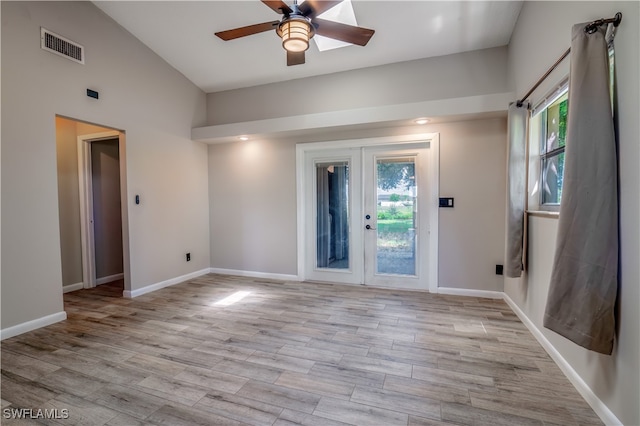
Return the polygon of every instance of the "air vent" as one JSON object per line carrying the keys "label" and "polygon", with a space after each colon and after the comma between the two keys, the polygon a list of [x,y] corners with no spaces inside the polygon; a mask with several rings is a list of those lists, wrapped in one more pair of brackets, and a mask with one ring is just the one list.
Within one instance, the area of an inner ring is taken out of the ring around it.
{"label": "air vent", "polygon": [[61,56],[78,63],[84,64],[84,47],[44,28],[41,28],[41,48],[48,51]]}

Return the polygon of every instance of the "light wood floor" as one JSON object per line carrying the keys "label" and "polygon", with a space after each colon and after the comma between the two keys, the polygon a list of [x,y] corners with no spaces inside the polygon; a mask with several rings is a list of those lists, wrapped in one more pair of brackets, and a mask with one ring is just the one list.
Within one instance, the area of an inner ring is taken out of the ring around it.
{"label": "light wood floor", "polygon": [[[120,298],[121,290],[107,286],[64,294],[67,321],[2,341],[2,408],[67,409],[70,417],[64,424],[97,424],[120,425],[153,424],[362,425],[438,425],[442,424],[547,425],[602,424],[538,343],[503,301],[323,284],[287,282],[209,275],[132,299]],[[249,292],[246,297],[226,307],[215,303],[239,291]]]}

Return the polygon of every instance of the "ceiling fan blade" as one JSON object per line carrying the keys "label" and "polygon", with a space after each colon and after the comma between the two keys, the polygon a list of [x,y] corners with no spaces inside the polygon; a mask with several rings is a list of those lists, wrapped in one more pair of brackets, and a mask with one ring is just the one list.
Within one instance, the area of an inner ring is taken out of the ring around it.
{"label": "ceiling fan blade", "polygon": [[305,16],[313,19],[317,16],[330,9],[343,1],[344,0],[305,0],[299,7],[300,12]]}
{"label": "ceiling fan blade", "polygon": [[287,51],[287,66],[291,66],[303,64],[305,63],[305,52],[291,52]]}
{"label": "ceiling fan blade", "polygon": [[214,34],[223,40],[228,41],[234,39],[263,32],[274,29],[279,25],[279,21],[270,21],[272,22],[267,22],[233,29],[219,32],[217,32]]}
{"label": "ceiling fan blade", "polygon": [[288,5],[282,1],[280,0],[262,0],[263,3],[279,14],[290,14],[292,11]]}
{"label": "ceiling fan blade", "polygon": [[376,31],[362,27],[358,27],[322,19],[314,19],[313,22],[316,29],[316,34],[361,46],[365,46]]}

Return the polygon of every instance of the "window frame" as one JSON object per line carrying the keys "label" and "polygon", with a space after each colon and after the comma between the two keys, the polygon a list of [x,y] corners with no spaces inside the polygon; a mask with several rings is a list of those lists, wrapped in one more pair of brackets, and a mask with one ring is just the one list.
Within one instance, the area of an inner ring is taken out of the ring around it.
{"label": "window frame", "polygon": [[[569,85],[568,76],[546,96],[531,110],[532,126],[530,133],[531,140],[535,142],[535,158],[537,174],[536,179],[539,185],[537,185],[539,193],[535,199],[536,210],[545,211],[558,212],[560,207],[560,202],[556,203],[545,202],[543,189],[546,183],[545,172],[545,167],[549,160],[559,156],[565,152],[565,145],[546,152],[547,132],[547,112],[548,108],[554,105],[559,99],[568,94]],[[538,129],[533,129],[534,125]]]}
{"label": "window frame", "polygon": [[[546,191],[548,175],[547,169],[554,158],[558,158],[565,153],[566,143],[551,150],[547,151],[547,143],[549,139],[548,116],[549,109],[564,102],[565,100],[559,101],[565,96],[568,103],[568,87],[563,87],[550,103],[539,113],[542,115],[541,120],[540,157],[540,170],[541,174],[540,179],[541,184],[540,199],[539,203],[541,207],[553,210],[559,209],[562,193],[563,184],[559,186],[555,183],[557,191],[560,195],[556,197],[559,202],[551,202],[545,200]],[[565,171],[563,166],[562,174]],[[565,130],[565,140],[566,138],[566,128]],[[567,114],[568,117],[568,109]]]}
{"label": "window frame", "polygon": [[[543,161],[560,154],[566,147],[561,147],[543,154],[542,149],[542,144],[546,143],[546,116],[543,121],[542,113],[569,89],[569,78],[566,73],[564,78],[544,97],[530,110],[528,131],[527,164],[527,185],[528,189],[527,212],[531,214],[538,214],[557,218],[562,200],[558,203],[543,203],[542,189],[544,177]],[[610,98],[612,107],[612,114],[616,116],[616,71],[615,48],[611,39],[608,47],[609,81]]]}

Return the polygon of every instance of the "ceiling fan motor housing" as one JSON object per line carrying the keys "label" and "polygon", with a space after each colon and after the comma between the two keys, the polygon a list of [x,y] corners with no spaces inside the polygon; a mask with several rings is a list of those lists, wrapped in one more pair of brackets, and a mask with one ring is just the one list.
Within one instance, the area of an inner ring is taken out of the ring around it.
{"label": "ceiling fan motor housing", "polygon": [[279,37],[281,37],[283,46],[287,51],[296,52],[305,52],[309,47],[309,41],[315,34],[315,29],[311,22],[311,19],[295,12],[282,19],[276,30]]}

